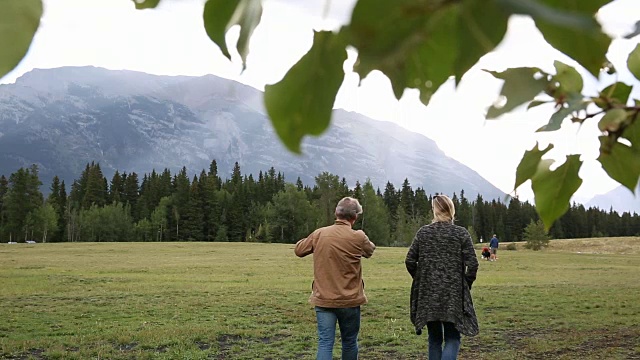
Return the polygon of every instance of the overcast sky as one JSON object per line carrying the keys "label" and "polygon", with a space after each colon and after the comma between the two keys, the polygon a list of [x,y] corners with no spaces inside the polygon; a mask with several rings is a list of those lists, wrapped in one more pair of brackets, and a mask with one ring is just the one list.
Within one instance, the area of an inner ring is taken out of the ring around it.
{"label": "overcast sky", "polygon": [[[91,65],[114,69],[127,69],[167,75],[197,75],[212,74],[236,80],[260,89],[281,79],[289,68],[311,47],[312,29],[336,29],[347,23],[355,0],[266,0],[263,18],[253,37],[246,71],[241,73],[241,63],[236,53],[233,62],[229,62],[205,34],[201,16],[204,0],[163,0],[159,9],[136,11],[130,0],[45,0],[45,14],[28,55],[14,71],[3,78],[0,82],[9,83],[33,68]],[[359,112],[375,119],[391,121],[433,139],[446,154],[470,167],[506,193],[512,190],[516,168],[523,153],[538,141],[545,145],[550,141],[556,141],[556,149],[548,155],[561,161],[566,154],[581,152],[585,163],[580,173],[584,183],[574,199],[584,202],[596,194],[607,192],[618,185],[604,173],[597,161],[598,149],[596,119],[579,128],[576,124],[565,124],[560,131],[550,134],[534,134],[535,130],[548,121],[554,109],[542,106],[529,112],[519,111],[499,120],[485,121],[484,112],[497,98],[501,83],[480,69],[502,70],[507,67],[537,66],[552,73],[554,58],[575,65],[573,61],[552,49],[544,40],[529,18],[512,16],[506,38],[495,51],[485,56],[463,79],[456,90],[451,83],[444,84],[426,108],[420,103],[416,91],[407,91],[400,101],[395,100],[388,80],[378,72],[371,73],[358,88],[359,77],[350,71],[356,57],[355,52],[349,50],[349,58],[345,64],[346,79],[336,101],[336,107]],[[617,0],[600,11],[598,17],[607,32],[617,38],[629,32],[640,17],[640,0]],[[638,36],[632,40],[615,39],[607,55],[619,71],[618,79],[629,84],[640,85],[626,69],[626,57],[640,40]],[[582,70],[587,90],[594,93],[614,81],[615,77],[605,75],[598,80]],[[528,181],[517,192],[522,198],[533,199]],[[235,42],[239,33],[235,27],[228,34],[228,41]],[[640,98],[640,90],[634,89],[635,96]]]}

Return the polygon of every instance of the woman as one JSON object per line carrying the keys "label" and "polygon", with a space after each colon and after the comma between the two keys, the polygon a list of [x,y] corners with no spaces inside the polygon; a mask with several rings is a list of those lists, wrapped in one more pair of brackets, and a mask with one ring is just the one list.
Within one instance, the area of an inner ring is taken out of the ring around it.
{"label": "woman", "polygon": [[406,258],[406,266],[413,279],[411,291],[411,320],[415,327],[417,335],[421,334],[423,326],[427,326],[429,341],[429,360],[445,360],[456,359],[460,346],[460,334],[474,336],[478,334],[478,325],[470,292],[471,286],[476,277],[478,263],[470,235],[466,229],[453,224],[455,209],[451,199],[443,195],[437,195],[432,199],[434,218],[432,223],[421,227],[416,234]]}

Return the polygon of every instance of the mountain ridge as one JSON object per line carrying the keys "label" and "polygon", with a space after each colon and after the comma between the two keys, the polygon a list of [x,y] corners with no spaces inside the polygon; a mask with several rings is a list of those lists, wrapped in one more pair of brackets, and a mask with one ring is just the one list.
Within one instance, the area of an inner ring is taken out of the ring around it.
{"label": "mountain ridge", "polygon": [[168,168],[173,170],[186,166],[190,173],[197,173],[216,158],[222,174],[230,174],[233,164],[238,161],[244,173],[256,173],[272,166],[284,173],[289,182],[300,176],[305,184],[312,184],[315,176],[324,171],[345,177],[351,186],[370,178],[375,186],[383,188],[387,180],[398,186],[407,177],[413,187],[422,186],[429,192],[453,193],[462,190],[473,196],[478,193],[490,198],[501,198],[505,194],[474,171],[444,154],[433,140],[389,122],[371,119],[360,114],[336,108],[331,128],[321,136],[304,138],[302,146],[303,156],[297,156],[287,151],[277,138],[265,114],[260,91],[237,82],[210,75],[200,77],[152,75],[128,70],[110,70],[94,67],[65,67],[53,69],[37,69],[23,75],[13,84],[0,85],[0,171],[6,175],[22,166],[28,166],[31,162],[40,165],[44,184],[55,174],[68,181],[78,178],[87,162],[95,161],[100,163],[106,176],[116,170],[143,173]]}
{"label": "mountain ridge", "polygon": [[[624,212],[636,213],[640,214],[640,200],[628,189],[621,185],[606,193],[595,196],[586,202],[586,207],[597,207],[603,209],[613,209],[621,213]],[[640,194],[640,184],[636,189],[635,193]]]}

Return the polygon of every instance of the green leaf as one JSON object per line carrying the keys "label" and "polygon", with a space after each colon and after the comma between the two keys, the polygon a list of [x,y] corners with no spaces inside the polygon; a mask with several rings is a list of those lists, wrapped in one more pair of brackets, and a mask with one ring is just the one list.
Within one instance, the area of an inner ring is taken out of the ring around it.
{"label": "green leaf", "polygon": [[633,147],[640,149],[640,114],[637,114],[634,119],[632,123],[628,126],[625,129],[622,136],[630,141]]}
{"label": "green leaf", "polygon": [[606,59],[606,54],[612,39],[603,33],[600,25],[594,17],[599,8],[611,1],[609,0],[570,1],[562,0],[539,0],[539,2],[552,9],[570,14],[579,20],[572,23],[562,23],[537,14],[531,14],[539,30],[550,45],[577,61],[591,73],[597,77],[602,66]]}
{"label": "green leaf", "polygon": [[613,109],[605,113],[605,114],[601,119],[598,124],[598,128],[602,131],[615,132],[619,130],[620,126],[624,123],[627,118],[627,112],[623,109],[616,108],[618,109]]}
{"label": "green leaf", "polygon": [[496,1],[490,0],[468,0],[463,2],[460,13],[460,17],[458,29],[458,46],[461,51],[459,51],[455,66],[455,72],[456,80],[459,82],[461,78],[480,58],[495,48],[505,35],[510,14],[504,10],[504,7],[499,5]]}
{"label": "green leaf", "polygon": [[601,144],[600,151],[600,155],[597,160],[601,163],[603,168],[609,176],[633,192],[634,192],[640,176],[640,151],[636,148],[625,145],[606,136],[599,136]]}
{"label": "green leaf", "polygon": [[240,32],[237,44],[237,49],[243,61],[243,69],[246,68],[246,61],[249,51],[249,44],[252,33],[259,23],[262,15],[262,6],[260,0],[208,0],[205,5],[203,15],[204,23],[207,34],[212,41],[218,45],[224,55],[231,60],[231,57],[226,42],[225,35],[228,29],[235,25],[240,25]]}
{"label": "green leaf", "polygon": [[629,55],[627,61],[627,65],[632,74],[638,79],[640,80],[640,44],[638,44],[635,48]]}
{"label": "green leaf", "polygon": [[157,7],[160,1],[161,0],[132,0],[135,4],[136,9],[148,9]]}
{"label": "green leaf", "polygon": [[555,94],[554,94],[557,99],[560,95],[565,97],[569,94],[574,93],[581,93],[583,86],[583,80],[581,75],[574,68],[559,61],[555,61],[554,65],[556,69],[556,75],[553,76],[553,80],[559,83],[558,87]]}
{"label": "green leaf", "polygon": [[[402,79],[404,82],[395,86],[396,93],[401,95],[401,91],[397,91],[397,88],[401,87],[403,92],[405,87],[420,89],[420,98],[424,105],[428,105],[431,97],[437,90],[453,73],[453,64],[455,61],[456,52],[451,50],[451,33],[455,31],[457,11],[456,7],[434,15],[429,23],[430,31],[430,35],[429,40],[424,42],[411,53],[406,60],[406,67],[404,77],[399,76],[398,80]],[[433,54],[439,54],[439,61],[433,61]]]}
{"label": "green leaf", "polygon": [[267,111],[277,133],[286,146],[293,152],[300,153],[300,141],[306,135],[320,135],[329,125],[335,98],[344,78],[343,64],[347,57],[345,45],[342,35],[324,31],[315,33],[312,48],[290,69],[282,80],[276,84],[266,86],[264,98]]}
{"label": "green leaf", "polygon": [[610,85],[604,89],[600,92],[600,98],[602,99],[609,100],[609,102],[624,105],[627,103],[629,97],[633,87],[621,82],[617,82],[611,85]]}
{"label": "green leaf", "polygon": [[509,11],[514,14],[528,15],[535,19],[541,19],[549,23],[570,28],[581,30],[590,31],[594,29],[594,20],[592,15],[601,7],[612,0],[582,0],[581,8],[583,13],[576,13],[571,3],[567,5],[567,1],[509,0],[496,0],[499,4]]}
{"label": "green leaf", "polygon": [[570,205],[570,200],[572,196],[582,184],[582,179],[579,178],[578,173],[582,163],[579,158],[579,155],[571,155],[567,157],[566,162],[554,171],[551,171],[548,166],[539,167],[537,173],[532,178],[532,186],[535,196],[536,209],[547,230],[552,226],[554,222],[564,214],[568,209]]}
{"label": "green leaf", "polygon": [[459,4],[443,6],[442,1],[432,1],[398,0],[394,1],[380,0],[359,0],[352,13],[351,22],[347,32],[349,44],[353,45],[358,51],[358,59],[353,69],[364,79],[371,71],[378,70],[384,73],[390,80],[396,98],[400,99],[406,87],[421,90],[421,100],[427,104],[431,96],[454,72],[454,66],[458,52],[456,42],[451,40],[456,34],[460,8]]}
{"label": "green leaf", "polygon": [[0,78],[7,74],[17,66],[26,54],[31,44],[33,38],[39,26],[43,10],[42,4],[40,0],[0,0]]}
{"label": "green leaf", "polygon": [[[544,155],[554,147],[553,144],[549,144],[546,149],[542,150],[538,148],[539,144],[537,142],[533,149],[526,151],[521,160],[517,168],[516,173],[516,178],[514,187],[514,191],[516,189],[525,182],[533,177],[536,173],[540,165],[542,156]],[[550,164],[546,166],[548,168]]]}
{"label": "green leaf", "polygon": [[588,106],[591,103],[583,100],[580,94],[571,94],[571,95],[558,111],[553,114],[550,119],[548,123],[537,130],[537,132],[555,131],[560,129],[563,122],[566,118],[576,111],[585,110]]}
{"label": "green leaf", "polygon": [[527,105],[527,110],[528,110],[535,107],[552,102],[550,101],[545,101],[535,100],[531,102],[530,102],[528,106]]}
{"label": "green leaf", "polygon": [[497,78],[505,80],[500,94],[508,99],[504,107],[498,108],[492,105],[489,109],[486,117],[489,119],[494,119],[505,113],[507,113],[526,102],[531,100],[545,89],[549,83],[545,76],[534,76],[537,74],[545,75],[539,68],[512,68],[500,73],[492,71],[486,71]]}

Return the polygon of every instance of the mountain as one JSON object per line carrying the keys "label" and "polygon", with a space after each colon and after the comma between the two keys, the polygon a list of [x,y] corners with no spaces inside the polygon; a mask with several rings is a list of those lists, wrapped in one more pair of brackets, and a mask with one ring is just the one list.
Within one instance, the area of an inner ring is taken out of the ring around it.
{"label": "mountain", "polygon": [[383,188],[388,180],[399,186],[406,177],[413,187],[422,186],[429,192],[453,193],[464,189],[468,198],[479,193],[486,198],[503,197],[503,193],[468,167],[448,157],[427,137],[406,130],[392,123],[373,120],[357,113],[335,110],[332,127],[321,137],[305,139],[302,146],[303,156],[289,153],[276,137],[262,104],[262,92],[236,82],[210,75],[199,77],[177,76],[159,76],[130,71],[115,71],[92,67],[65,67],[45,70],[37,69],[23,75],[14,84],[0,85],[0,174],[7,175],[19,168],[35,163],[39,166],[42,180],[47,187],[53,175],[58,175],[69,184],[80,175],[87,162],[97,161],[108,178],[115,170],[142,173],[169,168],[173,171],[185,165],[191,174],[207,168],[212,159],[217,159],[220,174],[230,174],[234,162],[239,162],[243,173],[257,173],[273,166],[292,182],[299,176],[305,184],[313,184],[315,176],[324,171],[343,176],[351,186],[370,178],[375,186]]}
{"label": "mountain", "polygon": [[[636,213],[640,214],[640,201],[630,190],[623,186],[620,186],[604,194],[594,196],[592,199],[587,202],[586,207],[596,207],[607,210],[612,208],[620,213],[625,212]],[[640,193],[640,186],[636,189],[636,193]]]}

